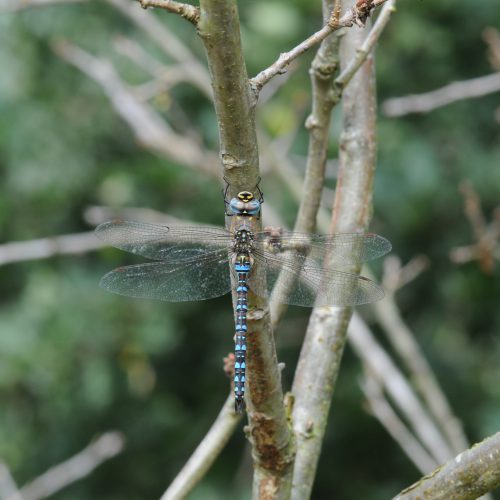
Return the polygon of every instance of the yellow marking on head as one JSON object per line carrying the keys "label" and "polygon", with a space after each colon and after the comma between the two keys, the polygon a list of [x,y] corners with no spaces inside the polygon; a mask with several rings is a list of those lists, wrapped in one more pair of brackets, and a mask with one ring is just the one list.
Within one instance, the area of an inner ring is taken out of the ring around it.
{"label": "yellow marking on head", "polygon": [[242,201],[246,203],[247,203],[253,199],[254,197],[252,193],[248,191],[242,191],[236,195]]}

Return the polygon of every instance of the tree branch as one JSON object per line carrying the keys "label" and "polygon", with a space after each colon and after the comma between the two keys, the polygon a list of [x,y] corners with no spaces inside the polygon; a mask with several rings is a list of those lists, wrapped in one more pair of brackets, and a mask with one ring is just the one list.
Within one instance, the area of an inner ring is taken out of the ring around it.
{"label": "tree branch", "polygon": [[58,465],[53,467],[20,489],[19,492],[21,500],[38,500],[50,496],[59,491],[68,485],[88,475],[103,462],[117,455],[123,450],[124,444],[124,439],[121,433],[117,432],[107,432],[74,456]]}
{"label": "tree branch", "polygon": [[[331,93],[334,77],[339,65],[339,39],[336,35],[323,40],[311,65],[310,71],[312,90],[312,110],[305,125],[309,132],[309,141],[305,175],[300,191],[300,204],[295,223],[294,230],[298,232],[313,232],[316,226],[316,218],[320,203],[324,180],[332,108],[334,104]],[[279,302],[276,298],[281,291],[293,285],[292,277],[287,274],[281,276],[274,288],[270,305],[271,316],[274,329],[286,309],[286,305]],[[334,4],[333,0],[323,0],[323,15],[326,23],[330,15],[335,16],[339,14],[339,6]]]}
{"label": "tree branch", "polygon": [[105,245],[96,238],[94,232],[72,234],[38,239],[28,241],[12,242],[0,245],[0,265],[5,265],[10,263],[19,262],[30,260],[38,260],[48,258],[57,255],[84,253],[90,251],[100,248]]}
{"label": "tree branch", "polygon": [[[313,310],[300,356],[292,389],[296,399],[293,414],[293,425],[298,445],[294,471],[293,499],[302,499],[310,496],[325,430],[333,392],[339,369],[346,338],[347,328],[352,312],[352,308],[320,307]],[[345,91],[343,100],[344,120],[340,151],[340,170],[332,219],[331,232],[350,232],[363,231],[367,228],[371,215],[373,176],[375,167],[375,92],[373,62],[369,57]],[[362,44],[366,35],[363,30],[348,30],[341,42],[341,68],[355,55],[356,49]]]}
{"label": "tree branch", "polygon": [[[315,229],[317,216],[323,188],[328,145],[330,120],[333,107],[340,101],[344,89],[359,69],[374,47],[379,37],[389,20],[391,13],[394,9],[395,0],[389,0],[384,6],[374,26],[356,54],[346,66],[339,77],[333,79],[338,67],[338,37],[329,37],[323,40],[310,69],[313,94],[313,110],[306,122],[306,127],[310,130],[308,156],[299,209],[294,230],[300,232],[311,232]],[[323,5],[323,14],[326,22],[333,18],[336,23],[340,15],[340,1],[324,0]],[[274,328],[287,307],[272,298],[270,308]],[[277,296],[285,288],[291,286],[291,280],[280,277],[276,285],[273,297]]]}
{"label": "tree branch", "polygon": [[335,84],[334,89],[337,96],[337,100],[339,100],[343,89],[353,77],[374,48],[381,34],[388,22],[392,13],[395,12],[395,0],[388,0],[382,9],[373,27],[359,49],[357,49],[355,55],[335,80]]}
{"label": "tree branch", "polygon": [[[228,181],[231,196],[244,189],[254,192],[259,179],[257,143],[252,98],[242,52],[238,14],[235,0],[200,0],[201,11],[198,31],[204,43],[212,78],[215,106],[219,127],[221,158],[225,176]],[[248,303],[247,395],[248,413],[250,423],[248,435],[252,443],[255,469],[253,487],[255,497],[264,498],[271,490],[278,497],[286,497],[291,483],[291,462],[293,458],[293,443],[285,412],[281,382],[275,347],[270,325],[267,301],[249,292]],[[261,230],[260,220],[251,219],[249,223],[252,230]],[[261,271],[256,264],[252,270],[258,276]],[[229,220],[230,229],[234,229],[235,220]]]}
{"label": "tree branch", "polygon": [[197,447],[195,451],[163,495],[160,500],[173,500],[186,497],[204,476],[213,464],[228,441],[234,432],[237,425],[242,418],[234,413],[234,396],[232,390],[219,414],[206,435]]}
{"label": "tree branch", "polygon": [[491,222],[487,223],[481,207],[481,202],[472,184],[468,181],[463,181],[460,186],[460,190],[464,198],[464,211],[473,231],[476,242],[471,245],[455,248],[450,251],[450,258],[457,263],[463,263],[472,260],[477,260],[482,271],[487,274],[492,274],[494,269],[494,259],[500,259],[500,206],[493,211],[493,216]]}
{"label": "tree branch", "polygon": [[318,31],[289,51],[281,54],[277,61],[250,80],[252,87],[256,93],[268,82],[276,75],[284,72],[286,67],[295,59],[311,48],[311,47],[325,39],[327,36],[343,27],[350,27],[355,24],[362,25],[373,9],[382,4],[388,0],[370,0],[363,2],[363,8],[355,6],[349,8],[339,21],[336,17],[338,11],[334,9],[328,19],[327,23]]}
{"label": "tree branch", "polygon": [[167,28],[156,16],[149,12],[140,9],[136,3],[120,0],[105,0],[111,5],[143,30],[147,35],[153,39],[164,52],[175,61],[183,65],[189,73],[192,82],[196,82],[200,90],[211,100],[212,98],[212,92],[209,75],[206,69],[194,55],[191,50],[172,33]]}
{"label": "tree branch", "polygon": [[369,409],[389,434],[398,444],[408,457],[423,474],[424,474],[436,467],[437,463],[434,459],[419,442],[399,417],[384,396],[382,388],[377,379],[370,374],[368,369],[360,384],[363,392],[368,401]]}
{"label": "tree branch", "polygon": [[9,467],[4,462],[0,461],[0,500],[23,500],[20,496],[19,490],[17,485],[14,479],[11,474]]}
{"label": "tree branch", "polygon": [[497,433],[472,447],[437,469],[397,495],[393,500],[415,500],[426,498],[437,500],[473,500],[490,491],[500,487],[500,433]]}
{"label": "tree branch", "polygon": [[449,458],[452,452],[457,453],[467,447],[468,443],[460,421],[454,414],[433,372],[415,339],[413,334],[405,323],[397,306],[391,289],[386,287],[386,298],[372,306],[377,319],[395,350],[400,356],[408,370],[415,385],[451,446],[450,455],[443,459]]}
{"label": "tree branch", "polygon": [[426,113],[443,106],[462,100],[473,98],[481,97],[488,94],[500,91],[500,73],[493,74],[464,81],[457,81],[435,90],[427,93],[396,98],[387,99],[382,105],[382,109],[385,115],[392,117],[397,117],[412,113]]}
{"label": "tree branch", "polygon": [[199,20],[200,12],[198,8],[189,4],[179,2],[172,0],[139,0],[139,2],[144,9],[151,7],[160,8],[179,15],[196,26]]}
{"label": "tree branch", "polygon": [[377,341],[366,324],[359,315],[355,313],[349,326],[349,342],[355,352],[369,369],[371,374],[383,383],[386,390],[411,426],[414,432],[432,455],[436,464],[446,461],[454,454],[424,407],[419,400],[411,386],[399,369]]}

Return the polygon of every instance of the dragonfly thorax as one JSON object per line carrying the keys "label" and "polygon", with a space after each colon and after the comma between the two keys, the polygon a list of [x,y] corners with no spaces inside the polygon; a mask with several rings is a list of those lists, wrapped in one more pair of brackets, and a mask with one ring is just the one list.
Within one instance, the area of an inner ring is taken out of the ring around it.
{"label": "dragonfly thorax", "polygon": [[237,196],[231,199],[229,203],[229,207],[231,211],[234,215],[245,216],[255,216],[260,212],[260,208],[261,202],[255,198],[253,194],[248,191],[240,191]]}
{"label": "dragonfly thorax", "polygon": [[250,255],[253,250],[253,242],[254,238],[253,233],[249,230],[245,228],[239,228],[234,232],[233,252],[236,254]]}

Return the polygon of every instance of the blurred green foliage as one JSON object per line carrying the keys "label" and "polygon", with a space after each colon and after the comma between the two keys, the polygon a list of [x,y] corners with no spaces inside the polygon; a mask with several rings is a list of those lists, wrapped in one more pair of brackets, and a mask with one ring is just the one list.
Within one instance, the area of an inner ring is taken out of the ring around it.
{"label": "blurred green foliage", "polygon": [[[96,287],[100,276],[109,269],[132,261],[130,256],[107,248],[99,252],[3,266],[0,270],[0,454],[20,485],[85,447],[93,436],[110,429],[122,430],[127,440],[127,451],[53,497],[57,499],[136,500],[159,497],[209,427],[227,394],[229,384],[222,371],[222,357],[231,350],[233,324],[229,296],[208,302],[173,305],[110,296]],[[147,75],[113,50],[113,37],[123,34],[135,40],[160,61],[170,62],[151,40],[105,2],[80,2],[0,15],[0,172],[3,189],[0,205],[2,243],[88,230],[81,214],[91,204],[150,207],[187,220],[222,224],[223,212],[219,183],[142,150],[96,84],[58,58],[51,49],[53,42],[66,38],[95,54],[111,58],[126,81],[137,84],[147,81]],[[488,218],[500,199],[500,128],[494,114],[499,94],[454,104],[425,115],[391,119],[381,116],[378,127],[379,153],[373,229],[391,239],[396,253],[405,261],[420,253],[430,256],[432,267],[398,295],[399,304],[473,442],[498,430],[500,426],[499,272],[483,274],[476,262],[459,267],[448,258],[450,248],[473,242],[458,185],[468,178],[479,193]],[[428,91],[452,81],[491,73],[481,32],[488,26],[500,27],[500,11],[494,2],[483,0],[401,2],[376,51],[379,101],[388,97]],[[313,497],[317,499],[387,499],[420,475],[374,419],[363,412],[359,361],[348,351],[343,365]],[[249,73],[255,74],[321,25],[319,0],[240,2],[243,38]],[[285,86],[257,113],[261,124],[274,138],[299,128],[309,109],[308,66],[313,54],[306,54]],[[241,428],[195,493],[192,499],[249,498],[250,460]],[[156,104],[174,127],[182,130],[182,119],[195,123],[207,147],[217,148],[217,130],[212,105],[193,88],[183,84],[157,99]],[[285,389],[290,386],[308,311],[292,308],[281,328],[280,358],[286,362]],[[282,208],[284,220],[293,221],[296,206],[283,191],[280,180],[270,175],[261,183],[267,199]],[[154,14],[203,59],[203,49],[190,24],[161,12]],[[307,152],[307,133],[301,127],[291,153],[300,159]],[[330,158],[336,158],[340,116],[337,109],[332,125]]]}

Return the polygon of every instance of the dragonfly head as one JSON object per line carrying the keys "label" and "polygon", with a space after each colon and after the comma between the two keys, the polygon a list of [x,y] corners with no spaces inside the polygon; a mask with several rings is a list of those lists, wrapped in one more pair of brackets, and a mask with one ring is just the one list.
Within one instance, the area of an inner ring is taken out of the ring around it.
{"label": "dragonfly head", "polygon": [[231,199],[229,203],[229,207],[232,213],[232,214],[240,216],[255,216],[259,214],[260,210],[261,202],[254,197],[253,193],[246,191],[240,191],[236,197]]}

